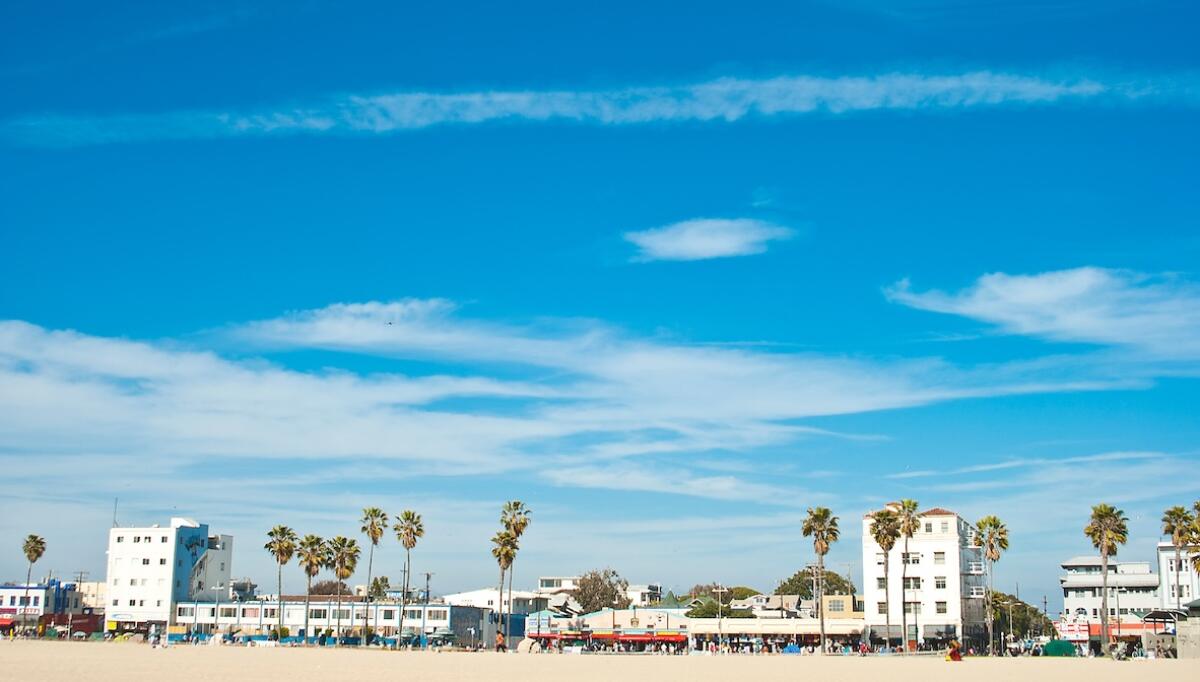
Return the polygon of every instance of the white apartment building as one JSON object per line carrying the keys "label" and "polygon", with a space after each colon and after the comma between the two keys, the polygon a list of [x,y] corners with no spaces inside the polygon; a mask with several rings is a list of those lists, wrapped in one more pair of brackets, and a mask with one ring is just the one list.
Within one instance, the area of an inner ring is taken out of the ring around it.
{"label": "white apartment building", "polygon": [[548,596],[537,592],[513,590],[511,594],[512,606],[510,610],[509,593],[506,589],[502,599],[496,588],[485,588],[476,590],[445,595],[441,599],[446,604],[456,606],[467,606],[488,609],[495,612],[502,601],[505,613],[528,615],[546,607]]}
{"label": "white apartment building", "polygon": [[579,580],[579,576],[545,576],[539,578],[536,592],[543,594],[556,594],[566,592],[573,592],[576,588]]}
{"label": "white apartment building", "polygon": [[169,527],[117,527],[110,530],[105,591],[106,620],[118,629],[140,629],[153,624],[164,626],[170,621],[175,602],[200,599],[229,599],[233,538],[227,535],[210,535],[208,526],[187,518],[173,517]]}
{"label": "white apartment building", "polygon": [[630,601],[630,605],[636,607],[644,607],[662,600],[662,588],[660,584],[646,584],[644,585],[629,585],[626,590],[626,596]]}
{"label": "white apartment building", "polygon": [[[1118,619],[1122,622],[1141,623],[1139,614],[1159,608],[1161,604],[1159,593],[1159,577],[1151,572],[1149,562],[1133,561],[1114,561],[1110,559],[1108,566],[1108,605],[1110,619]],[[1099,624],[1103,589],[1102,584],[1101,561],[1100,556],[1077,556],[1061,563],[1064,573],[1060,578],[1064,599],[1063,622]]]}
{"label": "white apartment building", "polygon": [[[885,592],[884,553],[871,536],[872,514],[866,515],[863,520],[862,537],[865,620],[872,639],[882,642],[887,634],[888,609],[893,610],[890,617],[892,642],[898,642],[901,635],[901,603],[907,615],[907,642],[943,642],[950,639],[986,639],[985,622],[985,581],[984,566],[980,549],[973,546],[974,534],[972,525],[952,511],[934,507],[921,513],[921,527],[909,540],[908,555],[903,552],[903,538],[898,541],[888,557],[888,578]],[[906,568],[907,577],[902,581],[902,570]],[[895,509],[897,505],[893,503],[887,507]]]}
{"label": "white apartment building", "polygon": [[1160,607],[1173,609],[1186,607],[1188,603],[1200,597],[1200,574],[1193,569],[1192,559],[1200,552],[1200,548],[1193,547],[1181,550],[1178,580],[1178,590],[1176,581],[1175,548],[1171,542],[1159,542],[1157,548],[1157,559],[1160,581],[1159,585]]}

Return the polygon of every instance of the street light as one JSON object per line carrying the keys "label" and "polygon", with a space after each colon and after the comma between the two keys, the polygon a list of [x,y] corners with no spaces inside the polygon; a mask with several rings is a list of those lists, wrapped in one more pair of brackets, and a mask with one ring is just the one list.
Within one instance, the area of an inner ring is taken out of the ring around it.
{"label": "street light", "polygon": [[718,647],[720,650],[723,640],[723,619],[722,621],[723,612],[722,608],[723,606],[721,594],[722,595],[730,590],[723,587],[718,583],[717,586],[712,589],[713,594],[717,595],[718,609]]}

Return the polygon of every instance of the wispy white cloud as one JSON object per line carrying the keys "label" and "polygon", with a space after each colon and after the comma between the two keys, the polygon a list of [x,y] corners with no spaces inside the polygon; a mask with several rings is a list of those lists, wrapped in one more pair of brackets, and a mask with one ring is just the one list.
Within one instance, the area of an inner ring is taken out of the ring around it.
{"label": "wispy white cloud", "polygon": [[792,230],[768,222],[752,219],[713,219],[704,218],[689,220],[647,230],[627,232],[623,235],[625,239],[639,247],[639,253],[634,257],[634,261],[675,260],[688,261],[758,254],[767,251],[768,242],[787,239],[794,235]]}
{"label": "wispy white cloud", "polygon": [[1012,469],[1025,469],[1048,465],[1073,464],[1136,460],[1157,459],[1165,457],[1162,452],[1113,452],[1082,456],[1057,458],[1020,458],[942,470],[920,470],[895,473],[885,476],[890,479],[903,479],[954,476],[959,475],[991,472]]}
{"label": "wispy white cloud", "polygon": [[1151,275],[1124,270],[1083,267],[1032,275],[986,274],[966,289],[952,293],[938,291],[914,292],[906,279],[887,289],[889,299],[915,308],[964,316],[998,325],[1004,332],[1041,337],[1056,341],[1079,342],[1125,347],[1162,359],[1200,360],[1200,286],[1175,275]]}
{"label": "wispy white cloud", "polygon": [[1085,77],[1056,78],[985,71],[950,74],[890,73],[862,76],[790,75],[764,79],[724,78],[686,85],[628,87],[605,90],[523,90],[444,93],[416,92],[347,95],[298,106],[284,106],[254,111],[191,111],[103,116],[48,114],[10,120],[0,128],[3,137],[14,142],[38,145],[79,145],[155,139],[179,139],[290,134],[383,134],[449,124],[473,125],[499,121],[547,122],[556,121],[604,125],[723,121],[731,122],[754,116],[767,117],[821,113],[833,115],[874,110],[948,110],[1005,105],[1043,105],[1105,97],[1126,101],[1190,93],[1176,84],[1131,87],[1126,83],[1108,83]]}

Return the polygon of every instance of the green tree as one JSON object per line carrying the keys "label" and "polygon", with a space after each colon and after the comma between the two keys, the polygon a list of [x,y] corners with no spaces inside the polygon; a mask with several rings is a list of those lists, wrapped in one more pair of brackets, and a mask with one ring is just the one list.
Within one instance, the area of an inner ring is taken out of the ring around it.
{"label": "green tree", "polygon": [[897,513],[889,508],[872,513],[871,520],[870,535],[882,551],[884,574],[885,608],[885,620],[887,635],[887,646],[891,647],[890,617],[891,613],[890,602],[889,561],[890,553],[899,537],[900,533],[899,527],[900,521]]}
{"label": "green tree", "polygon": [[313,580],[329,562],[327,545],[322,538],[313,534],[308,534],[300,540],[297,552],[300,565],[306,576],[305,612],[304,623],[304,635],[306,644],[311,633],[309,626],[310,595],[314,594]]}
{"label": "green tree", "polygon": [[719,607],[717,601],[713,599],[705,599],[702,603],[686,612],[686,616],[692,618],[717,618],[718,616],[726,618],[754,618],[755,616],[752,610],[746,609],[732,609]]}
{"label": "green tree", "polygon": [[813,546],[818,562],[818,592],[815,598],[819,616],[820,638],[820,649],[824,654],[826,643],[824,609],[822,601],[824,594],[823,578],[825,574],[824,563],[824,558],[830,549],[832,543],[836,542],[840,536],[837,517],[833,515],[830,509],[824,507],[808,508],[806,517],[802,526],[802,535],[813,538]]}
{"label": "green tree", "polygon": [[585,613],[590,613],[606,608],[622,609],[628,608],[631,602],[627,595],[628,581],[623,578],[613,569],[606,568],[585,572],[576,584],[575,597]]}
{"label": "green tree", "polygon": [[492,553],[497,562],[500,572],[500,581],[498,586],[497,625],[501,632],[502,636],[507,637],[509,633],[505,630],[503,621],[504,609],[504,594],[505,576],[514,559],[519,546],[516,538],[509,530],[501,530],[494,535],[491,540],[493,544]]}
{"label": "green tree", "polygon": [[[921,520],[918,501],[911,499],[902,499],[897,510],[898,522],[900,535],[903,540],[903,546],[901,555],[902,573],[901,591],[902,645],[902,652],[907,652],[909,645],[909,632],[907,628],[907,567],[910,563],[909,550],[909,541],[920,528]],[[914,629],[920,630],[916,626],[916,609],[914,609]]]}
{"label": "green tree", "polygon": [[[28,608],[30,603],[29,591],[32,578],[32,570],[33,566],[44,554],[46,550],[46,542],[44,538],[35,534],[29,534],[23,542],[23,552],[28,563],[23,602],[25,608]],[[23,609],[22,614],[26,613]]]}
{"label": "green tree", "polygon": [[[531,512],[521,500],[512,500],[503,505],[500,520],[505,529],[512,534],[518,545],[531,520]],[[509,618],[506,630],[511,630],[511,619],[513,607],[512,593],[513,587],[513,579],[515,572],[512,568],[518,549],[515,545],[508,575],[508,598]]]}
{"label": "green tree", "polygon": [[1128,538],[1127,518],[1123,511],[1103,502],[1092,507],[1090,520],[1083,532],[1100,552],[1101,558],[1102,586],[1101,619],[1101,645],[1107,653],[1110,642],[1109,637],[1108,604],[1108,558],[1117,554],[1119,546],[1125,544]]}
{"label": "green tree", "polygon": [[1174,506],[1165,510],[1162,520],[1162,534],[1170,536],[1174,549],[1174,567],[1175,577],[1174,586],[1176,609],[1181,609],[1181,601],[1180,572],[1182,561],[1181,554],[1183,549],[1188,545],[1195,520],[1190,512],[1184,506]]}
{"label": "green tree", "polygon": [[[987,568],[987,603],[992,603],[992,597],[994,581],[994,565],[1000,559],[1001,553],[1009,548],[1008,528],[996,515],[989,515],[980,519],[976,524],[974,542],[975,546],[980,548]],[[994,627],[993,610],[989,608],[987,612],[987,627],[989,643],[989,653],[995,656]]]}
{"label": "green tree", "polygon": [[743,600],[761,594],[761,592],[754,588],[746,586],[735,586],[728,588],[731,600]]}
{"label": "green tree", "polygon": [[[349,587],[344,581],[328,580],[322,580],[312,584],[310,591],[310,595],[334,596],[339,590],[344,593],[349,593]],[[328,561],[322,568],[329,568],[332,562]],[[326,549],[327,551],[330,543],[326,542]]]}
{"label": "green tree", "polygon": [[1054,623],[1042,613],[1038,607],[1022,601],[1013,595],[1000,592],[992,592],[992,613],[997,632],[1009,631],[1014,638],[1021,639],[1055,633]]}
{"label": "green tree", "polygon": [[[779,584],[773,592],[777,595],[798,595],[804,600],[814,599],[813,576],[811,570],[801,569]],[[824,594],[829,595],[839,594],[850,595],[856,592],[855,585],[845,577],[827,569],[823,571],[821,579],[824,586]]]}
{"label": "green tree", "polygon": [[412,510],[404,510],[397,518],[394,530],[397,538],[404,548],[406,553],[401,603],[399,630],[401,638],[403,639],[405,614],[410,587],[411,571],[411,551],[424,534],[424,529],[421,515]]}
{"label": "green tree", "polygon": [[341,634],[341,599],[343,582],[351,577],[355,571],[361,552],[356,540],[342,536],[336,536],[330,540],[328,549],[329,561],[328,567],[332,570],[338,582],[336,598],[336,618],[335,645],[340,646]]}
{"label": "green tree", "polygon": [[[360,531],[366,535],[370,543],[369,550],[367,581],[367,593],[365,597],[365,602],[368,614],[370,613],[373,561],[373,553],[388,526],[389,520],[388,515],[381,509],[377,507],[369,507],[363,509],[360,521],[362,525]],[[363,635],[361,646],[369,646],[369,635]]]}
{"label": "green tree", "polygon": [[372,581],[370,588],[370,595],[373,600],[380,600],[386,598],[388,592],[391,588],[389,576],[376,576]]}
{"label": "green tree", "polygon": [[294,530],[285,525],[277,525],[268,532],[268,542],[263,546],[273,557],[277,563],[278,615],[278,630],[282,633],[283,625],[284,599],[282,587],[282,570],[284,565],[290,562],[295,552],[298,539]]}

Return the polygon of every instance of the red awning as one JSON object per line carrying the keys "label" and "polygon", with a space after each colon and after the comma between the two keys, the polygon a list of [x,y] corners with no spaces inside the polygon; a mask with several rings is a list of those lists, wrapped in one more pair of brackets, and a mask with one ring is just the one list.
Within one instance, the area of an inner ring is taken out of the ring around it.
{"label": "red awning", "polygon": [[0,627],[7,627],[15,624],[15,620],[11,618],[0,617]]}

